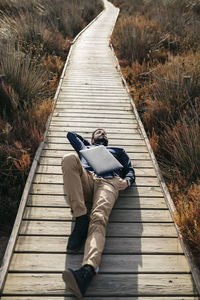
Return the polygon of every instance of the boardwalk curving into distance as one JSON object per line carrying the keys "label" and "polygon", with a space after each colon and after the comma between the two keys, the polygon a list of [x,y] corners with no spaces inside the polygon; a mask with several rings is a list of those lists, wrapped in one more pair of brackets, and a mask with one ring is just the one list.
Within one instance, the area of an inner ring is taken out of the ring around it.
{"label": "boardwalk curving into distance", "polygon": [[105,10],[79,37],[73,45],[49,128],[36,171],[27,197],[27,201],[19,227],[17,238],[2,293],[2,300],[69,300],[74,298],[66,288],[62,278],[62,273],[65,268],[70,266],[74,268],[79,267],[83,251],[75,255],[66,253],[66,246],[68,237],[71,231],[72,219],[63,186],[61,167],[61,159],[64,154],[73,150],[66,138],[66,132],[70,130],[78,133],[89,139],[93,130],[99,127],[106,128],[111,145],[124,147],[131,159],[136,173],[136,184],[127,191],[122,191],[111,215],[107,230],[107,239],[99,274],[94,279],[87,292],[85,299],[106,300],[184,300],[191,300],[198,299],[189,267],[180,245],[175,227],[165,201],[153,163],[140,128],[131,107],[129,95],[123,84],[120,73],[117,69],[116,60],[109,46],[109,38],[118,16],[118,9],[105,0]]}

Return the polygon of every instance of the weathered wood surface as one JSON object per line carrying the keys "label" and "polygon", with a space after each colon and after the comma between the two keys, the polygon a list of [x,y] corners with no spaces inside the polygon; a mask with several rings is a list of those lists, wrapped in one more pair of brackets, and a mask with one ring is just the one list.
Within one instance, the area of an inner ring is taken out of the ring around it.
{"label": "weathered wood surface", "polygon": [[[190,273],[189,267],[183,255],[175,255],[163,254],[161,255],[157,254],[156,257],[157,264],[155,264],[155,255],[151,255],[147,254],[143,255],[134,254],[130,255],[118,254],[120,255],[115,254],[109,255],[103,254],[101,266],[100,273],[163,273]],[[61,272],[67,267],[78,269],[81,264],[82,260],[82,255],[72,255],[60,254],[54,253],[52,262],[52,254],[44,253],[15,253],[12,258],[10,267],[10,271],[33,272]]]}
{"label": "weathered wood surface", "polygon": [[[124,299],[124,297],[113,297],[110,299],[114,300],[153,300],[151,299],[158,300],[197,300],[200,298],[196,297],[185,296],[177,297],[173,297],[163,296],[159,297],[160,296],[156,297],[127,297]],[[15,296],[15,300],[43,300],[71,300],[75,298],[73,297],[68,296],[64,296],[56,297],[58,296],[53,297],[45,296],[40,297],[20,296]],[[98,297],[86,297],[88,296],[84,297],[84,300],[108,300],[111,298],[109,297],[104,297],[106,296]],[[13,300],[13,297],[5,297],[7,296],[3,297],[2,296],[1,300]]]}
{"label": "weathered wood surface", "polygon": [[[63,150],[43,150],[41,154],[42,157],[50,157],[61,158],[66,154],[71,152],[73,151]],[[150,156],[149,153],[145,153],[141,152],[140,153],[136,152],[135,153],[129,152],[131,153],[127,152],[130,158],[131,159],[150,160]]]}
{"label": "weathered wood surface", "polygon": [[[119,197],[114,206],[114,208],[131,209],[168,209],[166,205],[165,199],[162,197],[143,197],[123,196],[119,196]],[[44,195],[32,194],[34,195],[29,195],[27,203],[27,206],[54,207],[69,207],[67,200],[67,197],[63,195],[56,196],[52,195]]]}
{"label": "weathered wood surface", "polygon": [[[42,183],[59,184],[63,184],[63,179],[62,175],[44,174],[37,174],[34,179],[34,183]],[[136,181],[136,184],[139,186],[159,186],[159,184],[157,178],[147,177],[138,177]]]}
{"label": "weathered wood surface", "polygon": [[[179,242],[176,238],[152,238],[143,238],[139,237],[125,238],[123,237],[119,238],[107,237],[104,252],[106,254],[136,254],[140,253],[145,254],[164,254],[162,253],[178,254],[176,253],[182,254],[183,252]],[[51,253],[66,253],[66,243],[68,239],[62,236],[58,237],[59,236],[30,236],[19,236],[17,241],[16,248],[16,252],[25,252],[29,253],[33,252]],[[83,249],[79,252],[83,254]]]}
{"label": "weathered wood surface", "polygon": [[[195,294],[192,280],[190,274],[151,274],[100,274],[95,277],[94,278],[87,292],[87,296],[124,296],[124,297],[132,295],[155,296],[168,296],[170,291],[170,296],[183,295],[191,296]],[[52,273],[9,273],[4,290],[4,294],[23,295],[63,295],[71,296],[71,293],[67,290],[63,281],[62,280],[62,274]],[[154,297],[150,298],[154,300]]]}
{"label": "weathered wood surface", "polygon": [[[143,237],[177,237],[176,231],[173,223],[132,223],[119,223],[109,223],[107,229],[107,237],[129,237],[129,238],[142,236]],[[22,221],[20,231],[20,235],[34,235],[59,236],[57,235],[64,236],[69,236],[71,232],[72,227],[72,223],[69,221],[47,221],[43,220],[43,221],[39,220],[31,221],[33,220]]]}
{"label": "weathered wood surface", "polygon": [[[145,210],[137,209],[132,210],[128,209],[129,210],[121,209],[114,209],[112,214],[110,217],[110,222],[121,222],[123,219],[126,222],[172,222],[171,216],[168,210],[153,210],[149,209]],[[71,210],[70,208],[44,207],[26,207],[23,218],[25,219],[38,220],[61,220],[68,221],[72,220]]]}
{"label": "weathered wood surface", "polygon": [[36,172],[32,182],[10,266],[1,300],[48,300],[69,300],[74,298],[66,288],[61,276],[64,269],[68,266],[75,268],[80,265],[83,254],[83,248],[77,255],[70,255],[66,250],[66,245],[74,223],[71,214],[63,184],[61,162],[63,155],[73,150],[66,138],[67,131],[71,130],[79,133],[89,140],[94,129],[101,127],[105,127],[108,133],[109,145],[122,147],[126,150],[134,166],[137,178],[135,184],[129,189],[121,192],[112,212],[107,228],[105,249],[103,253],[100,274],[95,277],[86,295],[85,300],[125,300],[191,300],[198,299],[189,268],[178,239],[176,230],[164,198],[163,192],[158,181],[154,166],[143,136],[130,103],[129,96],[122,82],[121,76],[116,67],[116,62],[112,52],[109,47],[109,38],[119,12],[105,0],[106,9],[101,15],[79,38],[74,44],[58,98]]}
{"label": "weathered wood surface", "polygon": [[[61,164],[61,157],[45,157],[41,156],[40,161],[40,165],[51,165],[60,166]],[[131,161],[135,168],[153,168],[153,164],[151,160],[135,159],[131,159]]]}
{"label": "weathered wood surface", "polygon": [[[60,175],[62,174],[61,167],[61,166],[42,165],[39,165],[39,167],[37,169],[36,174],[49,174]],[[137,179],[140,177],[156,177],[156,174],[154,169],[152,168],[135,168],[135,171]]]}

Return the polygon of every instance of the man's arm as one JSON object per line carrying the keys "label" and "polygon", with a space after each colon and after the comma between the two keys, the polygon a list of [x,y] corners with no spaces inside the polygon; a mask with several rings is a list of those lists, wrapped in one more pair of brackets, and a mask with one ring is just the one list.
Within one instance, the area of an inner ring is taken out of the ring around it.
{"label": "man's arm", "polygon": [[122,178],[126,180],[130,183],[129,186],[131,186],[135,181],[135,172],[131,163],[130,159],[127,154],[125,150],[123,149],[120,159],[121,164],[123,165],[122,174]]}
{"label": "man's arm", "polygon": [[82,137],[74,132],[68,132],[67,135],[67,137],[70,143],[76,152],[79,153],[80,150],[87,148],[86,146],[90,145],[90,143]]}

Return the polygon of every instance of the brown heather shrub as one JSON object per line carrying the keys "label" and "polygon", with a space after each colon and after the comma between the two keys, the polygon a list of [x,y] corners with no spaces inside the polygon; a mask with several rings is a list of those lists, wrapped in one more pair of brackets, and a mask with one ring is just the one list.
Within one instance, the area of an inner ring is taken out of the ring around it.
{"label": "brown heather shrub", "polygon": [[121,17],[118,22],[114,30],[112,38],[112,42],[115,48],[119,51],[119,55],[121,59],[127,59],[128,64],[132,65],[133,61],[137,61],[141,63],[145,60],[149,60],[151,52],[155,46],[159,41],[160,37],[160,31],[156,23],[147,19],[143,16],[137,15],[134,17]]}
{"label": "brown heather shrub", "polygon": [[61,74],[64,64],[63,60],[59,57],[54,55],[49,55],[49,54],[44,57],[43,58],[43,64],[47,69],[49,71],[53,74],[59,76],[59,74]]}
{"label": "brown heather shrub", "polygon": [[54,95],[59,79],[71,42],[74,37],[102,8],[102,2],[99,0],[56,0],[22,0],[18,1],[12,0],[0,0],[0,91],[1,95],[0,110],[0,206],[0,222],[12,223],[14,219],[24,186],[34,154],[39,144],[43,139],[47,119],[52,109],[52,103],[51,99]]}
{"label": "brown heather shrub", "polygon": [[60,32],[66,37],[66,35],[71,38],[75,36],[85,25],[87,23],[93,19],[103,8],[101,0],[84,0],[86,1],[78,0],[57,0],[56,2],[53,0],[38,0],[42,8],[42,15],[46,22],[53,28],[55,28]]}
{"label": "brown heather shrub", "polygon": [[157,153],[159,150],[159,137],[156,133],[154,129],[154,127],[151,134],[151,138],[150,136],[149,140],[152,150],[155,152],[153,153]]}
{"label": "brown heather shrub", "polygon": [[144,14],[144,11],[146,11],[146,1],[144,0],[114,0],[110,1],[116,6],[119,7],[123,14],[123,15],[130,16],[128,15],[133,15],[133,13],[141,12],[141,14]]}
{"label": "brown heather shrub", "polygon": [[49,115],[52,110],[52,99],[45,99],[27,111],[22,112],[15,116],[12,122],[8,123],[7,121],[0,119],[0,191],[1,189],[0,198],[0,218],[1,222],[13,222],[16,212],[17,205],[18,205],[23,188],[30,169],[31,162],[38,147],[40,142],[43,140],[43,135],[46,127],[46,123]]}
{"label": "brown heather shrub", "polygon": [[160,158],[162,168],[166,178],[170,179],[172,182],[174,178],[176,178],[177,174],[185,179],[188,183],[195,182],[199,179],[200,173],[200,125],[198,121],[185,119],[182,118],[182,120],[178,121],[172,129],[170,125],[166,125],[166,129],[164,133],[160,136],[160,149],[162,158]]}
{"label": "brown heather shrub", "polygon": [[171,111],[169,106],[168,106],[164,103],[157,100],[152,100],[151,98],[147,99],[148,98],[144,99],[145,105],[145,111],[143,107],[144,112],[142,116],[142,119],[146,129],[148,130],[150,138],[152,135],[152,130],[154,130],[156,134],[160,135],[163,131],[165,128],[165,124],[167,124],[171,123]]}
{"label": "brown heather shrub", "polygon": [[62,34],[59,32],[55,32],[53,33],[47,29],[46,29],[42,32],[43,44],[43,52],[44,52],[49,55],[54,56],[60,57],[64,62],[65,60],[65,59],[71,45],[71,39],[67,38],[69,37],[64,38]]}
{"label": "brown heather shrub", "polygon": [[187,243],[198,256],[199,258],[200,245],[199,240],[200,242],[200,201],[199,203],[200,195],[200,180],[196,184],[192,184],[189,188],[187,192],[183,193],[180,192],[178,185],[172,183],[169,187],[170,191],[176,204],[177,212],[175,219],[179,227],[184,238]]}
{"label": "brown heather shrub", "polygon": [[[30,105],[37,99],[44,99],[47,94],[47,86],[48,74],[44,67],[31,59],[31,55],[25,55],[21,52],[16,50],[12,47],[7,45],[0,50],[0,72],[4,75],[3,79],[4,83],[4,87],[3,88],[5,93],[9,96],[8,92],[6,93],[6,88],[12,90],[18,100],[16,103],[16,109],[21,109],[25,108]],[[10,97],[10,103],[11,105],[5,108],[8,111],[13,108],[13,97]],[[2,105],[5,105],[9,103],[0,103],[2,110]]]}
{"label": "brown heather shrub", "polygon": [[[142,65],[141,63],[140,65],[138,61],[134,61],[131,66],[124,64],[126,65],[122,66],[124,76],[130,87],[136,85],[143,85],[148,79],[149,67],[150,69],[149,64],[143,61]],[[121,61],[119,61],[120,63],[121,66]]]}
{"label": "brown heather shrub", "polygon": [[198,0],[191,0],[190,3],[190,9],[196,13],[198,15],[200,15],[200,1]]}
{"label": "brown heather shrub", "polygon": [[[194,12],[196,6],[196,12],[200,6],[199,4],[199,0],[193,0],[189,1],[185,0],[168,0],[170,1],[162,0],[145,0],[141,1],[137,0],[111,0],[114,4],[119,6],[122,9],[121,14],[122,19],[130,16],[132,17],[140,15],[149,22],[153,22],[157,24],[157,31],[160,32],[160,37],[159,42],[151,46],[154,50],[160,51],[160,49],[164,47],[168,52],[168,50],[175,54],[180,53],[184,53],[186,50],[193,49],[195,52],[199,46],[200,38],[199,34],[200,28],[200,24],[199,17]],[[147,40],[148,42],[148,35]]]}
{"label": "brown heather shrub", "polygon": [[[111,0],[121,8],[120,17],[112,39],[124,75],[129,85],[132,96],[145,126],[149,139],[178,210],[176,220],[185,239],[189,244],[194,254],[199,254],[200,246],[200,209],[199,205],[200,193],[200,96],[200,34],[200,21],[199,17],[200,9],[200,0],[194,0],[156,0],[141,1],[141,7],[139,1],[125,0]],[[157,35],[151,35],[146,28],[146,24],[154,24]],[[136,20],[140,20],[139,27]]]}
{"label": "brown heather shrub", "polygon": [[23,176],[27,171],[28,170],[29,172],[29,168],[31,163],[30,155],[27,153],[23,153],[21,159],[17,160],[15,158],[14,163],[15,167],[19,170],[22,175]]}
{"label": "brown heather shrub", "polygon": [[[200,114],[199,93],[200,95],[200,53],[195,54],[190,54],[184,57],[176,56],[175,58],[171,57],[168,62],[155,68],[155,71],[149,73],[151,80],[149,80],[151,84],[145,82],[144,85],[148,91],[147,91],[142,102],[140,98],[136,102],[136,106],[139,107],[139,111],[144,113],[142,116],[146,129],[151,133],[153,127],[157,134],[161,134],[165,128],[165,124],[172,124],[171,128],[187,111],[187,115],[192,119],[198,119]],[[141,89],[139,91],[135,91],[134,99]],[[143,111],[141,108],[142,105]]]}
{"label": "brown heather shrub", "polygon": [[22,0],[18,1],[12,0],[1,0],[0,3],[0,15],[5,13],[13,17],[18,16],[19,13],[22,13],[26,11],[33,12],[37,9],[38,9],[38,4],[36,0],[32,1]]}

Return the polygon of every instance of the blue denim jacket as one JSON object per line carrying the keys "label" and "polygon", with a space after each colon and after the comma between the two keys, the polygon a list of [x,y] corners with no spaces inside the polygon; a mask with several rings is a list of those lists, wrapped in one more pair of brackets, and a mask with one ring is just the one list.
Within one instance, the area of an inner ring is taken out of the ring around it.
{"label": "blue denim jacket", "polygon": [[[131,183],[131,184],[135,182],[135,173],[133,168],[131,164],[130,158],[128,156],[126,152],[123,148],[106,146],[106,147],[115,158],[123,165],[123,169],[108,173],[103,174],[101,177],[106,178],[120,177],[124,179],[130,179]],[[67,132],[67,137],[70,143],[74,149],[78,154],[82,164],[84,168],[88,171],[94,172],[94,170],[89,166],[87,162],[79,152],[81,150],[86,149],[84,148],[89,148],[97,146],[98,145],[90,145],[90,143],[82,137],[79,135],[73,132]]]}

